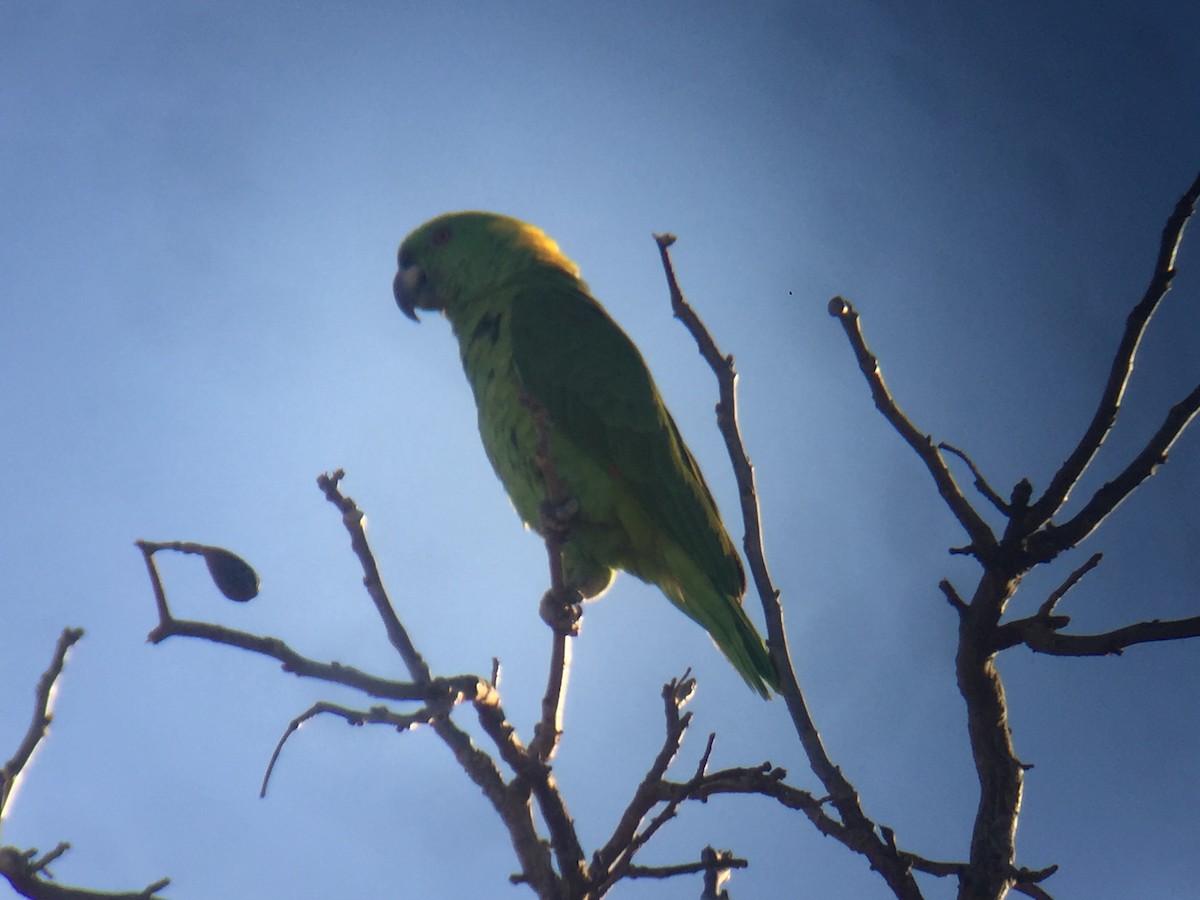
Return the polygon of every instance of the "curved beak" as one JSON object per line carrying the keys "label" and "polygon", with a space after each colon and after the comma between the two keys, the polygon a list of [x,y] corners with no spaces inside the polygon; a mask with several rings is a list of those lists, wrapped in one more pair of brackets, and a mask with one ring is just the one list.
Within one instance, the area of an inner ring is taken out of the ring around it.
{"label": "curved beak", "polygon": [[398,270],[393,282],[393,294],[400,310],[410,319],[419,322],[419,318],[415,312],[410,289],[420,282],[421,275],[420,270],[415,267],[409,266]]}

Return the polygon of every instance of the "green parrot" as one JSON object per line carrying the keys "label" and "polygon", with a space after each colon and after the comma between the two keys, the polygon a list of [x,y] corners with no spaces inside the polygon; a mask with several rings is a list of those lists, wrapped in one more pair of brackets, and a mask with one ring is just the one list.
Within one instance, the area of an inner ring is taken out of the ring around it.
{"label": "green parrot", "polygon": [[449,319],[477,406],[479,427],[486,454],[524,523],[541,534],[547,490],[535,455],[540,438],[534,410],[544,410],[553,470],[578,506],[561,552],[566,585],[587,600],[605,592],[619,569],[657,586],[672,603],[707,630],[718,647],[752,688],[767,699],[779,680],[764,643],[740,604],[746,586],[743,568],[700,471],[665,406],[638,349],[589,292],[576,267],[541,229],[512,218],[482,211],[444,214],[415,229],[400,245],[393,288],[397,304],[408,317],[417,320],[416,309],[440,311]]}

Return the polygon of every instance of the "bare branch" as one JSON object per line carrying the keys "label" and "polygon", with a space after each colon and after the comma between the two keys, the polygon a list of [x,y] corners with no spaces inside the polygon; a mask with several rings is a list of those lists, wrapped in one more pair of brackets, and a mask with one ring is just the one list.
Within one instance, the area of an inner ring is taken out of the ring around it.
{"label": "bare branch", "polygon": [[613,871],[619,860],[624,859],[626,871],[633,856],[632,847],[641,821],[660,800],[657,789],[680,748],[691,719],[691,713],[680,714],[682,707],[691,698],[696,682],[686,674],[682,678],[673,680],[664,685],[662,693],[664,707],[665,733],[663,744],[622,815],[610,839],[594,856],[590,871],[590,881],[599,886],[595,892],[598,897],[621,876]]}
{"label": "bare branch", "polygon": [[70,844],[62,843],[40,860],[36,858],[36,850],[21,851],[13,847],[0,847],[0,873],[20,896],[36,900],[166,900],[157,893],[169,885],[170,879],[163,878],[138,892],[109,892],[66,886],[42,877],[49,863],[68,849]]}
{"label": "bare branch", "polygon": [[[471,698],[479,719],[503,758],[519,777],[506,786],[491,757],[474,745],[469,736],[449,719],[449,707],[456,701],[452,693],[443,711],[435,715],[430,724],[471,779],[483,790],[505,823],[525,876],[541,897],[557,897],[561,889],[533,820],[529,804],[530,787],[537,796],[550,833],[564,881],[578,895],[584,857],[570,818],[548,767],[522,747],[505,715],[493,685],[476,678],[477,690]],[[337,485],[345,473],[340,469],[331,476],[321,476],[317,482],[328,499],[340,509],[354,549],[365,572],[364,582],[393,642],[418,682],[436,686],[446,679],[432,679],[427,664],[412,645],[389,600],[362,526],[363,516],[353,502],[341,495]]]}
{"label": "bare branch", "polygon": [[1013,890],[1037,900],[1053,900],[1053,897],[1039,884],[1058,871],[1059,867],[1055,864],[1035,871],[1024,868],[1017,870]]}
{"label": "bare branch", "polygon": [[0,816],[2,816],[16,784],[37,747],[45,736],[53,718],[51,710],[54,687],[64,668],[67,655],[71,647],[82,638],[84,630],[76,628],[64,628],[57,641],[50,664],[39,680],[35,693],[35,705],[29,726],[14,754],[0,770]]}
{"label": "bare branch", "polygon": [[683,323],[718,381],[719,400],[716,409],[718,427],[726,446],[738,489],[742,518],[745,530],[743,545],[750,571],[766,615],[769,651],[782,680],[792,682],[797,693],[791,660],[779,600],[780,593],[773,583],[766,562],[760,511],[753,466],[740,435],[736,396],[737,374],[732,356],[722,355],[708,329],[686,300],[678,283],[668,249],[677,240],[673,234],[655,234],[655,239],[668,284],[673,314]]}
{"label": "bare branch", "polygon": [[[50,880],[49,866],[71,848],[69,843],[63,842],[39,858],[35,849],[23,851],[11,846],[0,846],[0,873],[18,894],[31,900],[162,900],[154,895],[170,883],[169,878],[160,879],[139,892],[105,892],[66,886]],[[35,707],[30,724],[16,751],[0,771],[0,818],[13,794],[15,787],[38,746],[45,736],[53,720],[51,708],[55,685],[63,670],[69,650],[85,635],[82,628],[64,628],[57,641],[51,662],[39,680],[35,693]]]}
{"label": "bare branch", "polygon": [[169,543],[139,540],[136,544],[143,554],[152,585],[160,620],[147,636],[147,640],[156,644],[174,636],[192,637],[234,647],[276,659],[281,663],[283,670],[301,677],[313,678],[355,688],[369,695],[383,699],[433,702],[440,699],[455,702],[487,698],[493,691],[488,682],[474,675],[464,675],[440,678],[425,685],[380,678],[336,662],[325,663],[303,656],[277,637],[257,635],[211,623],[174,618],[169,609],[163,584],[153,556],[157,549],[169,547]]}
{"label": "bare branch", "polygon": [[1200,172],[1177,204],[1163,229],[1159,250],[1149,284],[1140,302],[1131,310],[1096,411],[1078,444],[1055,474],[1043,495],[1031,507],[1029,521],[1033,529],[1047,522],[1062,506],[1097,452],[1116,420],[1125,389],[1132,372],[1135,356],[1142,337],[1151,318],[1169,289],[1175,273],[1175,260],[1185,227],[1194,212],[1200,193]]}
{"label": "bare branch", "polygon": [[635,839],[629,850],[629,857],[633,856],[641,846],[645,845],[653,835],[668,821],[677,815],[678,808],[687,795],[690,795],[703,780],[713,751],[716,737],[715,733],[710,733],[706,746],[697,765],[694,775],[684,786],[683,795],[676,799],[668,800],[663,809],[656,814],[647,826]]}
{"label": "bare branch", "polygon": [[731,768],[708,773],[695,784],[662,781],[654,788],[658,799],[664,801],[677,798],[704,801],[713,796],[725,794],[756,794],[772,798],[785,807],[803,812],[823,835],[833,837],[849,848],[860,852],[855,844],[858,835],[836,819],[825,812],[825,801],[818,799],[809,792],[785,783],[786,770],[774,767],[768,762],[756,767]]}
{"label": "bare branch", "polygon": [[[588,898],[600,898],[627,873],[637,852],[664,823],[675,816],[678,806],[686,799],[686,791],[675,797],[664,800],[659,790],[664,783],[663,777],[678,751],[691,720],[691,713],[680,715],[680,710],[694,692],[696,682],[686,674],[682,679],[674,679],[665,685],[662,692],[666,725],[666,733],[663,745],[646,775],[638,786],[610,839],[594,856],[588,879],[595,885]],[[688,784],[693,784],[702,776],[712,752],[715,735],[710,735],[695,776]],[[658,802],[665,802],[664,808],[640,834],[637,828]]]}
{"label": "bare branch", "polygon": [[958,457],[968,466],[974,478],[974,487],[1004,515],[1008,516],[1011,512],[1009,504],[1002,499],[991,487],[973,461],[965,452],[946,442],[940,442],[937,447]]}
{"label": "bare branch", "polygon": [[1050,525],[1030,538],[1030,552],[1036,561],[1048,561],[1058,554],[1079,544],[1098,528],[1102,523],[1141,483],[1154,474],[1158,466],[1166,462],[1169,450],[1200,410],[1200,386],[1197,386],[1188,396],[1171,408],[1163,424],[1143,449],[1116,478],[1101,487],[1079,513],[1060,526]]}
{"label": "bare branch", "polygon": [[341,494],[338,483],[344,476],[344,470],[338,469],[331,475],[326,473],[319,476],[316,482],[328,501],[337,507],[342,514],[343,523],[350,536],[352,547],[364,572],[363,582],[383,622],[390,641],[401,656],[413,680],[419,684],[428,683],[431,678],[430,669],[413,644],[393,608],[384,587],[382,578],[365,534],[365,517],[353,500]]}
{"label": "bare branch", "polygon": [[571,638],[578,635],[582,613],[579,594],[566,587],[562,551],[579,511],[578,503],[570,496],[568,487],[557,471],[550,445],[550,420],[545,408],[528,396],[522,396],[521,403],[529,410],[538,435],[535,461],[542,476],[547,498],[541,509],[541,525],[548,557],[551,585],[541,604],[542,617],[552,628],[552,649],[546,689],[541,703],[541,717],[535,728],[529,751],[538,761],[545,762],[553,757],[562,734],[563,713],[571,659]]}
{"label": "bare branch", "polygon": [[[632,879],[644,878],[665,879],[681,875],[695,874],[712,870],[713,864],[704,860],[696,862],[664,866],[650,866],[634,865],[629,867],[625,877]],[[746,869],[749,865],[747,860],[738,858],[727,852],[715,850],[716,862],[722,869]]]}
{"label": "bare branch", "polygon": [[963,614],[967,611],[967,605],[951,582],[947,579],[943,578],[939,583],[939,589],[942,591],[948,602],[958,613]]}
{"label": "bare branch", "polygon": [[1082,565],[1074,571],[1070,575],[1056,590],[1051,593],[1047,599],[1039,608],[1036,615],[1040,618],[1048,617],[1054,610],[1058,603],[1072,587],[1101,562],[1104,553],[1096,552]]}
{"label": "bare branch", "polygon": [[1004,629],[1013,628],[1011,634],[1006,634],[1006,646],[1022,643],[1035,652],[1061,656],[1088,656],[1121,655],[1126,648],[1135,644],[1200,637],[1200,616],[1176,620],[1153,620],[1136,623],[1104,633],[1085,635],[1063,634],[1056,629],[1056,620],[1068,617],[1052,617],[1048,620],[1035,617],[1005,624]]}
{"label": "bare branch", "polygon": [[982,562],[991,557],[996,549],[996,538],[987,524],[965,498],[929,435],[921,433],[900,409],[885,384],[878,361],[867,345],[860,325],[859,316],[850,303],[842,297],[834,297],[829,304],[829,314],[839,320],[855,354],[860,370],[867,381],[877,408],[917,454],[931,474],[940,495],[971,539],[973,553]]}
{"label": "bare branch", "polygon": [[[401,728],[426,721],[448,747],[469,777],[479,786],[503,820],[524,872],[522,876],[542,898],[561,897],[565,880],[573,897],[583,895],[583,857],[571,822],[548,767],[522,748],[501,706],[493,683],[473,675],[433,678],[396,615],[379,576],[378,567],[363,532],[363,516],[354,503],[341,495],[337,485],[345,473],[339,470],[318,480],[323,493],[340,511],[366,576],[363,580],[393,643],[419,680],[413,684],[382,679],[336,663],[322,663],[304,657],[277,638],[259,636],[213,624],[174,619],[152,554],[173,545],[139,541],[153,588],[160,621],[148,638],[156,643],[176,635],[200,638],[276,658],[288,672],[354,687],[370,695],[394,700],[423,701],[427,706],[407,716],[376,708],[365,713],[321,703],[292,723],[272,758],[272,767],[286,739],[305,719],[322,711],[337,714],[349,721],[379,721]],[[507,784],[490,756],[475,746],[469,735],[449,719],[453,706],[469,699],[501,755],[518,776]],[[565,876],[560,880],[533,820],[530,799],[531,790],[537,795]]]}
{"label": "bare branch", "polygon": [[412,714],[398,714],[382,706],[373,707],[366,711],[352,709],[324,701],[320,701],[290,722],[288,727],[280,738],[267,766],[260,790],[260,797],[265,798],[269,781],[285,743],[305,723],[319,714],[332,714],[340,717],[353,726],[361,726],[365,724],[387,724],[402,732],[430,721],[432,714],[428,709],[423,708]]}
{"label": "bare branch", "polygon": [[[717,424],[725,442],[738,487],[745,533],[743,545],[764,612],[768,634],[768,647],[792,721],[812,769],[828,791],[848,831],[842,843],[867,857],[900,900],[922,896],[908,866],[879,838],[874,825],[862,809],[857,790],[829,756],[810,713],[797,678],[788,647],[779,590],[774,587],[765,561],[760,512],[752,465],[741,438],[736,409],[736,373],[732,356],[722,356],[707,328],[685,300],[670,259],[669,248],[676,240],[672,234],[655,235],[670,293],[673,313],[682,321],[717,378],[720,398],[717,407]],[[930,450],[951,486],[955,484],[930,442]],[[976,516],[980,526],[990,539],[988,527]]]}

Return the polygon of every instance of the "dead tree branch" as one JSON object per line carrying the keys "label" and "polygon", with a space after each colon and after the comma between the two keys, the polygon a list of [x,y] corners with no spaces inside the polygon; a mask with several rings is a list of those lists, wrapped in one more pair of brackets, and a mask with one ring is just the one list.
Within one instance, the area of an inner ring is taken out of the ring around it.
{"label": "dead tree branch", "polygon": [[[0,874],[20,896],[36,900],[162,900],[155,895],[171,882],[168,878],[161,879],[138,892],[105,892],[63,885],[54,881],[48,866],[70,850],[70,843],[62,842],[46,854],[39,856],[36,849],[23,850],[9,846],[0,846]],[[53,719],[51,707],[54,688],[64,668],[68,652],[84,635],[83,629],[65,628],[58,638],[50,665],[41,676],[35,691],[35,705],[30,724],[16,751],[0,771],[0,813],[1,817],[37,747],[45,737]]]}
{"label": "dead tree branch", "polygon": [[[760,511],[752,465],[741,438],[736,407],[736,373],[733,357],[721,354],[709,330],[686,301],[677,280],[668,251],[676,237],[666,234],[655,235],[668,285],[674,314],[683,322],[718,381],[717,424],[725,442],[737,482],[745,531],[744,548],[766,618],[769,648],[794,727],[815,775],[822,781],[846,828],[840,840],[849,848],[864,855],[883,876],[898,898],[919,898],[921,894],[906,863],[879,838],[876,824],[864,813],[856,788],[829,756],[807,706],[788,650],[780,593],[772,583],[765,560]],[[937,465],[957,494],[952,477],[938,456]],[[986,524],[978,518],[976,529],[990,537]],[[926,438],[931,454],[938,455]]]}
{"label": "dead tree branch", "polygon": [[341,511],[343,521],[351,540],[351,546],[364,572],[363,582],[385,627],[389,639],[403,660],[414,682],[426,685],[431,679],[430,669],[421,655],[416,649],[390,602],[376,562],[367,542],[365,532],[365,518],[353,500],[341,494],[337,487],[345,473],[341,468],[331,474],[321,474],[316,481],[327,500]]}
{"label": "dead tree branch", "polygon": [[29,726],[14,754],[0,770],[0,816],[2,816],[16,784],[33,754],[44,737],[52,721],[51,703],[54,687],[63,670],[70,648],[82,638],[84,630],[76,628],[67,628],[62,631],[57,641],[50,665],[41,676],[35,691],[35,705]]}
{"label": "dead tree branch", "polygon": [[1037,615],[1041,617],[1047,617],[1051,615],[1058,603],[1080,580],[1100,563],[1103,557],[1102,552],[1096,552],[1081,566],[1074,571],[1056,590],[1052,592],[1044,603],[1039,607]]}
{"label": "dead tree branch", "polygon": [[858,314],[847,300],[841,297],[833,297],[828,306],[830,315],[838,319],[855,354],[861,372],[868,383],[877,409],[917,454],[930,473],[941,497],[970,538],[972,552],[981,562],[993,556],[997,546],[996,538],[985,521],[966,499],[930,436],[922,433],[900,409],[884,381],[877,358],[871,351],[865,341]]}
{"label": "dead tree branch", "polygon": [[1175,273],[1175,261],[1185,228],[1200,198],[1200,173],[1179,200],[1164,227],[1157,256],[1149,283],[1141,300],[1131,310],[1095,414],[1075,448],[1052,478],[1044,494],[1029,509],[1029,528],[1035,529],[1046,523],[1064,504],[1115,423],[1126,386],[1132,373],[1136,352],[1151,318],[1170,289]]}
{"label": "dead tree branch", "polygon": [[157,893],[169,885],[170,879],[162,879],[137,892],[107,892],[63,885],[48,879],[48,863],[69,849],[69,844],[62,843],[43,858],[37,858],[36,851],[20,851],[12,847],[0,847],[0,873],[20,896],[34,900],[166,900]]}
{"label": "dead tree branch", "polygon": [[1057,627],[1063,627],[1069,620],[1067,616],[1045,618],[1035,617],[1014,621],[1006,625],[1003,640],[1000,649],[1023,643],[1036,653],[1060,656],[1090,656],[1121,655],[1126,648],[1138,644],[1200,637],[1200,616],[1176,620],[1153,620],[1136,623],[1102,633],[1081,635],[1060,633],[1056,628],[1057,620],[1067,620]]}
{"label": "dead tree branch", "polygon": [[[561,734],[560,719],[566,665],[557,648],[567,646],[568,634],[556,631],[551,656],[551,673],[541,721],[529,746],[523,744],[502,708],[495,682],[472,675],[435,678],[411,641],[387,593],[363,527],[364,517],[355,502],[341,493],[342,471],[318,479],[323,494],[339,511],[365,575],[363,581],[393,643],[414,677],[412,682],[390,681],[338,663],[324,663],[301,655],[278,638],[255,635],[213,624],[175,619],[153,556],[162,549],[204,554],[221,549],[185,542],[137,542],[147,567],[160,620],[149,636],[156,644],[172,636],[195,637],[277,659],[288,672],[355,688],[370,696],[421,704],[411,712],[397,712],[380,705],[363,711],[320,701],[291,721],[271,755],[262,789],[264,793],[285,744],[305,722],[323,713],[338,716],[351,725],[385,724],[402,731],[421,726],[431,727],[492,804],[505,825],[522,869],[513,879],[528,884],[542,898],[599,898],[630,872],[634,856],[675,813],[683,798],[662,798],[658,788],[684,734],[689,717],[679,713],[695,686],[687,677],[664,688],[664,702],[668,711],[668,736],[646,780],[648,787],[639,789],[609,842],[593,856],[590,867],[549,762]],[[450,717],[461,703],[470,703],[483,730],[494,746],[496,757],[481,748]],[[721,855],[697,870],[715,884],[716,874],[732,868]],[[565,594],[561,568],[553,565],[558,542],[550,538],[553,590]],[[542,838],[533,815],[534,801],[549,838]],[[641,832],[638,825],[661,802],[662,807]],[[701,774],[711,753],[711,743],[700,768]],[[569,498],[558,497],[559,506],[569,506]],[[502,773],[500,763],[512,772],[511,778]]]}
{"label": "dead tree branch", "polygon": [[1030,552],[1037,562],[1049,561],[1060,553],[1075,547],[1095,531],[1111,513],[1165,462],[1171,448],[1200,410],[1200,385],[1171,408],[1164,422],[1146,445],[1116,478],[1103,485],[1076,515],[1061,525],[1047,524],[1045,528],[1030,538]]}
{"label": "dead tree branch", "polygon": [[998,510],[1006,516],[1010,515],[1011,509],[1010,504],[1004,501],[990,485],[980,471],[972,459],[962,450],[946,442],[939,442],[936,448],[950,453],[957,457],[967,465],[973,476],[976,489]]}
{"label": "dead tree branch", "polygon": [[994,660],[999,651],[1022,644],[1037,652],[1066,656],[1117,654],[1132,644],[1200,636],[1200,616],[1176,621],[1146,621],[1096,635],[1068,635],[1061,632],[1071,619],[1053,612],[1064,595],[1101,560],[1098,553],[1077,569],[1041,604],[1035,615],[1000,624],[1006,608],[1026,573],[1082,542],[1166,460],[1168,452],[1200,410],[1200,386],[1171,409],[1161,427],[1117,477],[1101,487],[1074,517],[1057,526],[1050,521],[1066,500],[1115,423],[1140,339],[1175,276],[1175,261],[1183,231],[1200,198],[1199,174],[1167,220],[1149,287],[1130,313],[1095,415],[1076,446],[1056,472],[1043,496],[1031,504],[1032,484],[1027,478],[1018,482],[1008,503],[994,491],[973,461],[948,443],[937,447],[962,459],[969,467],[981,494],[1009,520],[999,543],[957,487],[930,440],[914,427],[885,386],[876,359],[867,346],[856,314],[848,302],[837,296],[830,303],[830,314],[839,318],[878,409],[927,465],[945,503],[972,538],[969,547],[950,550],[973,554],[983,569],[971,599],[966,602],[945,578],[939,585],[960,617],[956,671],[959,689],[966,703],[968,730],[981,793],[973,827],[969,862],[959,868],[960,898],[997,900],[1013,889],[1033,897],[1050,896],[1038,883],[1055,869],[1028,870],[1015,868],[1015,837],[1024,784],[1024,768],[1013,748],[1003,685]]}

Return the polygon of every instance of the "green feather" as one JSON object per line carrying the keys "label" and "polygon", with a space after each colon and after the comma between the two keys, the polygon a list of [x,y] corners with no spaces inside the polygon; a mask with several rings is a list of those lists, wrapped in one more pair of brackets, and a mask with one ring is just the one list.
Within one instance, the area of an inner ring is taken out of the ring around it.
{"label": "green feather", "polygon": [[563,552],[566,580],[587,598],[604,592],[615,570],[623,570],[659,587],[676,606],[704,627],[748,684],[766,698],[779,683],[763,642],[740,605],[746,587],[742,566],[698,467],[679,434],[635,345],[589,294],[575,267],[541,231],[517,220],[486,213],[459,213],[440,217],[416,229],[401,245],[395,295],[403,310],[436,309],[445,312],[458,339],[464,367],[476,399],[481,436],[489,458],[524,522],[538,530],[545,487],[534,457],[538,435],[525,399],[532,400],[549,414],[551,455],[557,472],[581,507]]}

